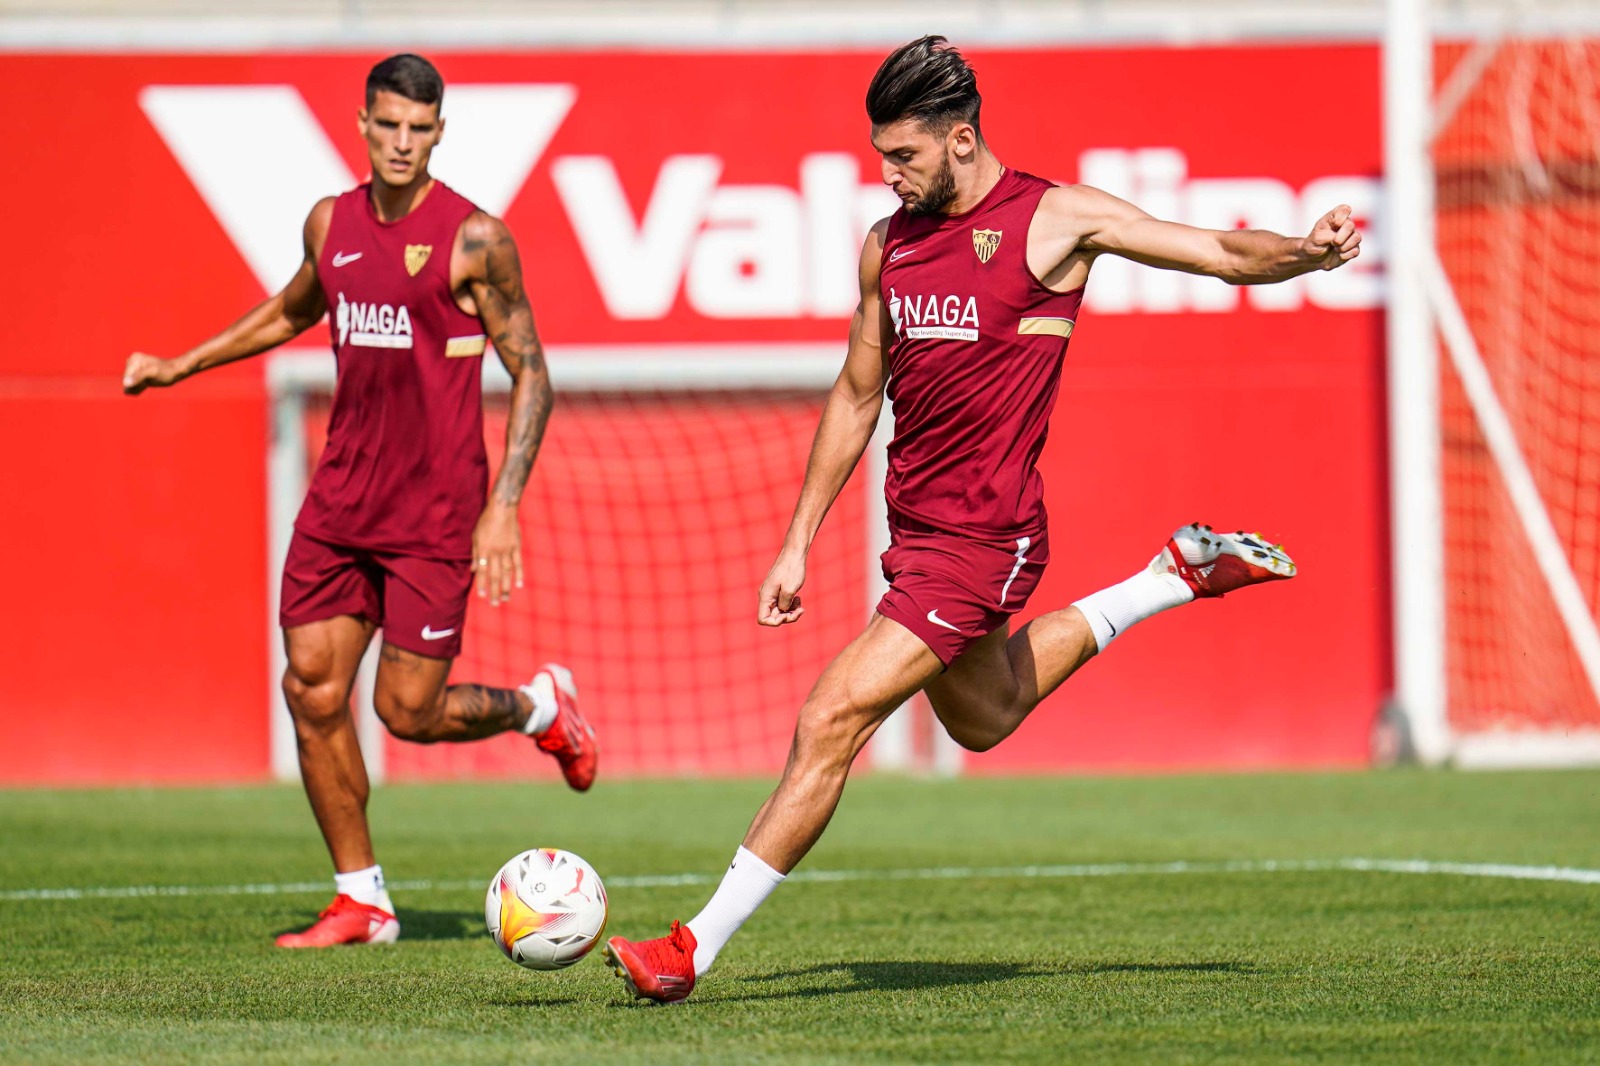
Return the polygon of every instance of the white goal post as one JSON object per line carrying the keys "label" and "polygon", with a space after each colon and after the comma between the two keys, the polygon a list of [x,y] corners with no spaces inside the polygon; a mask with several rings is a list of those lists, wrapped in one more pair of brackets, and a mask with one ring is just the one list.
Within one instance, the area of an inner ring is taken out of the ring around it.
{"label": "white goal post", "polygon": [[[1600,764],[1600,726],[1583,719],[1515,721],[1486,726],[1451,688],[1452,662],[1473,653],[1465,644],[1452,650],[1451,605],[1471,592],[1451,587],[1446,555],[1453,523],[1468,519],[1447,514],[1441,383],[1447,377],[1463,396],[1496,489],[1508,497],[1515,528],[1495,548],[1530,559],[1588,687],[1575,698],[1600,700],[1600,639],[1594,604],[1575,570],[1570,544],[1562,539],[1529,457],[1441,254],[1437,228],[1439,182],[1434,163],[1441,137],[1496,61],[1515,43],[1592,39],[1600,32],[1598,13],[1579,6],[1525,0],[1472,5],[1470,20],[1457,8],[1424,0],[1388,0],[1383,46],[1387,236],[1390,271],[1388,333],[1393,549],[1395,703],[1418,761],[1476,767]],[[1507,104],[1518,178],[1539,189],[1547,161],[1533,143],[1534,106],[1525,102],[1521,125],[1514,100]],[[1460,53],[1436,91],[1435,47],[1444,40],[1460,46]],[[1532,354],[1512,344],[1511,355],[1524,354],[1535,375],[1541,368]],[[1600,147],[1599,124],[1592,133],[1591,161]],[[1486,153],[1472,164],[1488,168],[1496,158]],[[1600,350],[1581,353],[1600,361]]]}
{"label": "white goal post", "polygon": [[[777,391],[826,393],[835,382],[842,360],[841,344],[732,344],[608,346],[557,345],[546,349],[551,378],[556,388],[598,393]],[[281,569],[308,481],[306,417],[311,396],[331,396],[336,378],[335,358],[325,349],[288,349],[269,356],[265,376],[271,405],[271,441],[268,453],[268,547],[271,746],[273,774],[289,781],[299,777],[294,734],[279,685],[286,662],[278,620]],[[927,718],[926,707],[913,702],[889,717],[874,737],[866,755],[876,769],[957,773],[961,765],[959,748]],[[886,447],[893,426],[888,402],[863,460],[866,478],[866,541],[861,548],[867,594],[862,609],[863,625],[885,588],[878,557],[888,546],[887,513],[882,488],[886,471]],[[370,703],[377,656],[370,648],[359,674],[356,698],[358,732],[371,779],[384,779],[382,727]],[[485,394],[508,394],[512,382],[491,351],[484,357],[483,382]],[[919,755],[918,732],[932,732],[931,749]]]}

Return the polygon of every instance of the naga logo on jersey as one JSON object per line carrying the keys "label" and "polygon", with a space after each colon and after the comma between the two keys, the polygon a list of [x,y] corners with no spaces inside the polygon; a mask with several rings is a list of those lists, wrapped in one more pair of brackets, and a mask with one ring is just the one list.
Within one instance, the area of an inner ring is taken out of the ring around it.
{"label": "naga logo on jersey", "polygon": [[999,247],[1002,237],[1002,231],[982,230],[974,229],[972,235],[974,250],[981,263],[988,263]]}
{"label": "naga logo on jersey", "polygon": [[432,245],[417,244],[413,245],[409,244],[405,246],[404,257],[404,263],[409,275],[415,277],[425,265],[431,255]]}
{"label": "naga logo on jersey", "polygon": [[976,296],[963,297],[952,295],[899,296],[895,288],[891,286],[890,315],[897,337],[908,339],[939,339],[973,341],[978,339],[980,325]]}
{"label": "naga logo on jersey", "polygon": [[338,304],[335,310],[335,322],[339,334],[338,346],[343,348],[348,340],[350,346],[393,349],[412,349],[414,341],[411,319],[407,306],[396,307],[386,304],[348,302],[341,290],[338,294]]}

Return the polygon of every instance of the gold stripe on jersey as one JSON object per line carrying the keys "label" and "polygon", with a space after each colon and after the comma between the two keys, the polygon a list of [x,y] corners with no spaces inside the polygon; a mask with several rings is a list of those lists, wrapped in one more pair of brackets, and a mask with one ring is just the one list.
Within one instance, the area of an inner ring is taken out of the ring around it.
{"label": "gold stripe on jersey", "polygon": [[1070,338],[1074,327],[1074,320],[1057,317],[1026,317],[1019,320],[1018,335],[1046,335]]}
{"label": "gold stripe on jersey", "polygon": [[482,356],[485,352],[487,339],[485,335],[448,338],[445,348],[445,356],[450,358]]}

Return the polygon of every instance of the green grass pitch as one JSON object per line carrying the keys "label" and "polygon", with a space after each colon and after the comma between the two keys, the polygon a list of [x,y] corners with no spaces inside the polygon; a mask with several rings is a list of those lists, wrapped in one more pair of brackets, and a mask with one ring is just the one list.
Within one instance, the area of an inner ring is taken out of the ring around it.
{"label": "green grass pitch", "polygon": [[[769,782],[607,782],[583,797],[550,786],[466,785],[380,788],[371,807],[378,849],[391,882],[434,882],[394,893],[405,932],[397,946],[291,953],[272,947],[273,934],[304,923],[329,899],[326,861],[301,795],[294,788],[0,793],[0,1062],[605,1062],[609,1061],[1315,1063],[1600,1062],[1600,883],[1327,868],[1267,869],[1263,860],[1406,859],[1600,869],[1600,773],[1495,774],[1397,773],[932,781],[870,776],[853,783],[829,833],[801,870],[896,873],[786,884],[737,938],[689,1002],[666,1009],[633,1002],[597,955],[555,975],[521,970],[498,955],[482,929],[482,886],[503,860],[531,845],[574,849],[611,880],[611,933],[659,936],[673,917],[688,919],[710,892],[706,883],[643,887],[635,879],[676,874],[719,875]],[[289,885],[312,881],[315,891],[39,899],[33,890],[67,887]],[[1027,865],[1128,863],[1134,870],[1096,876],[1022,876]],[[1009,872],[929,877],[918,871],[957,867],[1007,868]],[[1212,865],[1185,872],[1158,866],[1179,861]]]}

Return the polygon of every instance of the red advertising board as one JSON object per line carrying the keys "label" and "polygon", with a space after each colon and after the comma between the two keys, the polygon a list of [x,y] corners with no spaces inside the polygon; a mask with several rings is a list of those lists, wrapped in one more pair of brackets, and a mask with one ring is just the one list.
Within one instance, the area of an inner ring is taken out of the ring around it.
{"label": "red advertising board", "polygon": [[[967,762],[973,771],[1346,764],[1364,760],[1368,724],[1389,684],[1382,374],[1379,80],[1375,46],[976,51],[986,136],[1003,162],[1053,179],[1101,185],[1162,216],[1210,226],[1302,231],[1319,211],[1349,201],[1370,230],[1364,256],[1352,269],[1255,290],[1104,261],[1091,278],[1045,460],[1054,562],[1032,605],[1046,610],[1127,575],[1182,521],[1255,526],[1290,545],[1304,572],[1291,586],[1171,613],[1117,646],[1041,709],[1012,742]],[[117,371],[129,350],[175,353],[227,323],[287,277],[298,255],[298,225],[313,200],[365,174],[353,121],[371,54],[9,56],[13,158],[0,173],[11,253],[0,264],[9,302],[0,324],[0,473],[9,516],[0,546],[10,570],[0,635],[10,678],[0,709],[0,782],[211,780],[265,775],[269,692],[265,474],[269,427],[260,365],[235,366],[135,402],[117,396]],[[577,53],[438,54],[449,87],[438,173],[507,221],[518,237],[542,334],[552,344],[740,343],[843,341],[860,233],[895,202],[880,185],[861,102],[877,53]]]}

